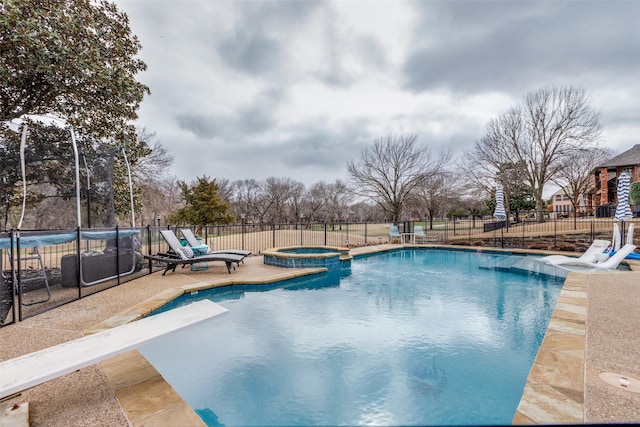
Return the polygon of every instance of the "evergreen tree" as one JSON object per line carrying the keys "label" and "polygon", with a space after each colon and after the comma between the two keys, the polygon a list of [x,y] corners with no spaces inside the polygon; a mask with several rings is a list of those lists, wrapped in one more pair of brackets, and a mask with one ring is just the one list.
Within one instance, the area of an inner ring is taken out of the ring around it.
{"label": "evergreen tree", "polygon": [[185,181],[179,181],[178,184],[182,192],[182,196],[186,205],[173,214],[169,216],[169,222],[174,224],[183,225],[196,225],[201,226],[215,224],[228,224],[234,221],[233,215],[229,214],[229,204],[222,201],[218,193],[218,186],[215,179],[210,180],[207,176],[197,178],[195,183],[190,186]]}

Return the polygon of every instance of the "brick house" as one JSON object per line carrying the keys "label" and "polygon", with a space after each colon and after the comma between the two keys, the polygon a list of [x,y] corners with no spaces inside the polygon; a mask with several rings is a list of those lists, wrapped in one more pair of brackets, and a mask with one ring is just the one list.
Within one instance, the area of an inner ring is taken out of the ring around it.
{"label": "brick house", "polygon": [[631,182],[640,182],[640,144],[636,144],[632,148],[613,158],[605,162],[600,166],[594,169],[593,174],[594,178],[595,190],[593,194],[593,205],[600,214],[599,216],[609,216],[613,214],[612,210],[609,214],[608,210],[615,207],[617,203],[617,179],[622,172],[627,172],[631,177]]}
{"label": "brick house", "polygon": [[[561,188],[551,196],[551,210],[555,215],[558,218],[573,216],[574,207],[570,199],[570,195],[567,195]],[[594,190],[590,190],[586,197],[582,195],[578,198],[578,215],[580,216],[590,214],[592,210],[592,205],[587,205],[586,200],[589,200],[589,195]]]}

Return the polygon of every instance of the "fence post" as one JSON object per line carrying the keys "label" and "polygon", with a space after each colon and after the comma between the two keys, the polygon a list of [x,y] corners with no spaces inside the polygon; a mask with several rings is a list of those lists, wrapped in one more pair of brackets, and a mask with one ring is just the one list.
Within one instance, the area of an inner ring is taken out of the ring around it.
{"label": "fence post", "polygon": [[445,233],[444,244],[448,244],[448,225],[449,221],[447,219],[445,222]]}
{"label": "fence post", "polygon": [[[148,255],[150,256],[152,255],[152,251],[151,230],[151,226],[147,224],[147,241]],[[148,266],[149,272],[150,275],[152,272],[152,262],[149,258],[148,262]]]}
{"label": "fence post", "polygon": [[115,228],[116,236],[116,273],[117,277],[116,282],[118,286],[121,284],[120,277],[120,244],[119,231],[119,227],[117,224]]}
{"label": "fence post", "polygon": [[242,230],[241,229],[242,235],[242,248],[244,251],[245,247],[245,214],[241,214]]}
{"label": "fence post", "polygon": [[590,229],[591,241],[593,242],[595,238],[594,231],[594,223],[593,219],[590,223]]}
{"label": "fence post", "polygon": [[[6,282],[0,276],[0,286],[6,286],[0,290],[0,297],[1,297],[4,292],[5,298],[0,298],[0,304],[2,308],[3,315],[6,312],[5,318],[0,319],[0,327],[12,323],[16,323],[16,296],[15,283],[7,281]],[[8,234],[9,244],[9,260],[14,260],[15,253],[14,252],[14,229],[11,229]],[[15,263],[11,261],[11,277],[15,277]],[[9,312],[11,312],[11,321],[5,324],[6,316],[8,316]],[[2,255],[2,251],[0,251],[0,256]]]}
{"label": "fence post", "polygon": [[364,223],[365,228],[364,233],[364,245],[366,246],[368,243],[368,224],[366,223]]}
{"label": "fence post", "polygon": [[554,248],[552,249],[556,250],[557,248],[557,218],[554,217]]}
{"label": "fence post", "polygon": [[[18,309],[18,320],[23,321],[22,307],[21,270],[20,247],[20,229],[12,229],[11,254],[12,252],[12,277],[17,278],[17,282],[12,282],[12,291],[14,306],[13,320],[16,321],[15,308],[16,302]],[[14,252],[13,240],[15,240],[15,250]],[[79,244],[78,246],[78,257],[79,255]],[[17,264],[14,262],[17,258]]]}
{"label": "fence post", "polygon": [[327,246],[327,225],[326,220],[324,223],[323,221],[324,227],[324,246]]}
{"label": "fence post", "polygon": [[276,232],[275,223],[273,223],[271,224],[272,232],[272,247],[276,248]]}
{"label": "fence post", "polygon": [[76,228],[77,232],[76,247],[77,257],[76,272],[76,276],[78,281],[77,285],[78,295],[78,299],[82,299],[82,292],[81,279],[82,281],[81,272],[81,227]]}

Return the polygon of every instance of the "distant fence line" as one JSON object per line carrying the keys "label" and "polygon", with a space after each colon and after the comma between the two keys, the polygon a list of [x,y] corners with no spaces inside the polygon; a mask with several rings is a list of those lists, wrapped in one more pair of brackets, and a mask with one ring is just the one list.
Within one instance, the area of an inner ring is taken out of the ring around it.
{"label": "distant fence line", "polygon": [[541,223],[531,219],[515,222],[500,222],[493,219],[437,219],[431,223],[427,221],[403,221],[397,223],[401,237],[390,240],[388,223],[348,222],[341,223],[253,224],[218,225],[195,227],[190,227],[204,242],[214,249],[221,250],[231,247],[250,250],[255,253],[259,253],[268,248],[282,246],[303,245],[358,246],[391,242],[400,243],[400,238],[408,242],[416,237],[412,235],[415,225],[421,225],[425,235],[415,243],[466,244],[471,245],[482,240],[484,246],[504,246],[503,240],[509,241],[509,247],[518,248],[525,246],[522,240],[535,236],[544,236],[554,239],[559,235],[570,234],[586,234],[591,241],[598,236],[606,235],[611,236],[614,222],[613,218],[589,218],[549,219]]}
{"label": "distant fence line", "polygon": [[[0,269],[2,276],[0,287],[0,325],[4,325],[36,315],[92,294],[157,271],[163,267],[144,260],[143,255],[165,252],[169,249],[158,231],[172,228],[180,238],[179,228],[191,228],[200,239],[214,250],[245,249],[257,255],[269,248],[288,246],[344,246],[353,247],[386,243],[427,243],[512,248],[534,247],[544,240],[544,249],[570,249],[564,242],[566,235],[576,235],[582,241],[591,241],[595,238],[605,238],[611,241],[613,218],[550,219],[542,223],[531,220],[515,222],[497,222],[493,219],[441,219],[429,221],[405,221],[397,223],[400,236],[389,236],[389,223],[344,222],[328,223],[238,224],[179,227],[173,226],[150,226],[133,228],[50,230],[12,230],[0,233]],[[421,225],[425,236],[415,236],[415,225]]]}

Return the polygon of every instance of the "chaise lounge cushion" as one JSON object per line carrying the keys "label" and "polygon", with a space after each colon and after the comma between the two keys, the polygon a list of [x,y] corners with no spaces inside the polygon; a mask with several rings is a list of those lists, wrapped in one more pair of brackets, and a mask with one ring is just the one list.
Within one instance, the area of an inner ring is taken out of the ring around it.
{"label": "chaise lounge cushion", "polygon": [[181,249],[186,257],[189,258],[193,258],[194,256],[194,251],[188,246],[183,246]]}

